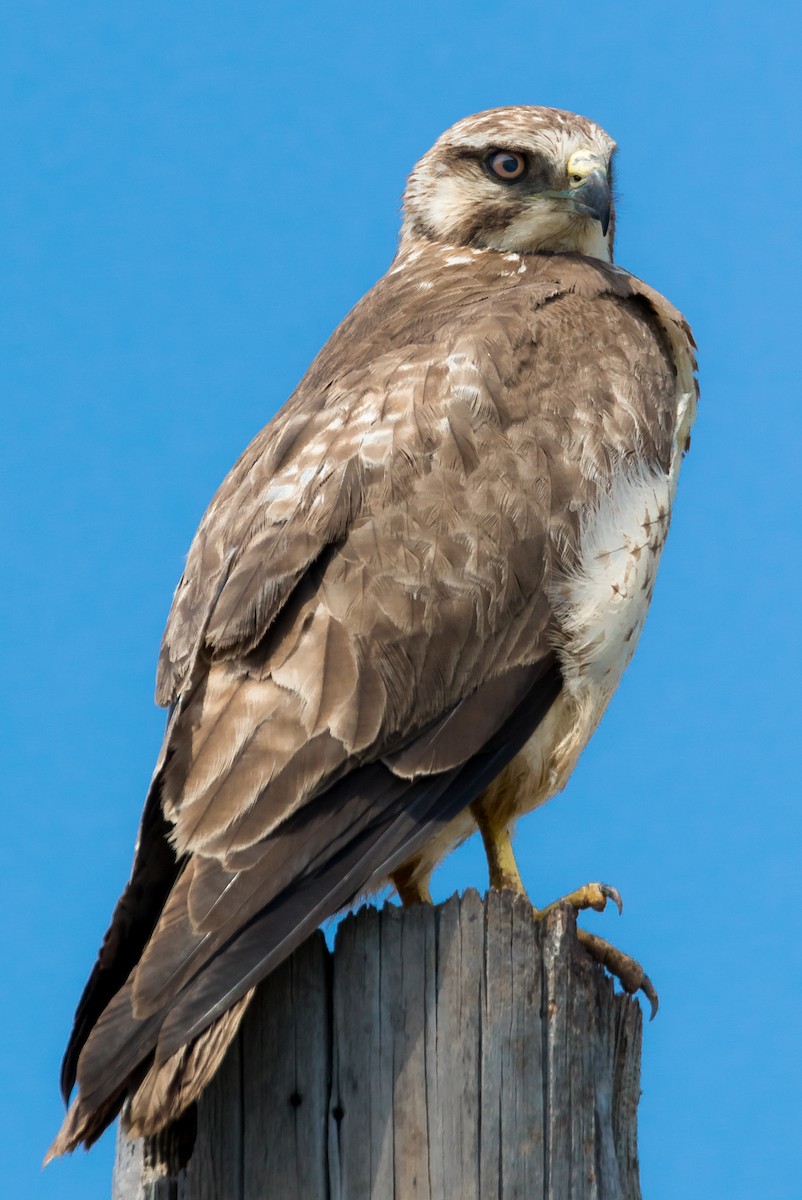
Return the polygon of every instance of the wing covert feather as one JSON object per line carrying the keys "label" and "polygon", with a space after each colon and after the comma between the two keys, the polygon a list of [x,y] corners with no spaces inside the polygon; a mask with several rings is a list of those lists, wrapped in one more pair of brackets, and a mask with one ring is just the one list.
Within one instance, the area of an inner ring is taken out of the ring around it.
{"label": "wing covert feather", "polygon": [[[71,1044],[66,1080],[71,1085],[76,1062],[82,1102],[109,1112],[127,1078],[153,1058],[163,1063],[237,1002],[320,921],[378,880],[465,806],[521,746],[560,691],[552,601],[555,576],[573,569],[581,512],[594,504],[618,465],[634,453],[668,470],[676,434],[673,402],[677,355],[693,364],[692,343],[679,315],[626,272],[564,254],[531,261],[524,277],[491,251],[466,271],[432,246],[429,261],[385,277],[340,326],[285,407],[245,452],[214,498],[193,542],[164,633],[157,698],[174,706],[156,779],[164,822],[159,902],[139,922],[134,959],[117,959],[117,995],[90,980]],[[418,284],[436,275],[438,288],[422,292]]]}

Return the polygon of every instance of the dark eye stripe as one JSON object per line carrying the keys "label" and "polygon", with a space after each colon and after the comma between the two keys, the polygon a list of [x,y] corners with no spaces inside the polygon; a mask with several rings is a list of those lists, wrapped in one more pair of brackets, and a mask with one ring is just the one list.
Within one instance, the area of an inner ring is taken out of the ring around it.
{"label": "dark eye stripe", "polygon": [[488,169],[496,178],[505,182],[513,182],[521,178],[526,173],[526,162],[522,154],[508,151],[494,151],[486,160],[486,165]]}

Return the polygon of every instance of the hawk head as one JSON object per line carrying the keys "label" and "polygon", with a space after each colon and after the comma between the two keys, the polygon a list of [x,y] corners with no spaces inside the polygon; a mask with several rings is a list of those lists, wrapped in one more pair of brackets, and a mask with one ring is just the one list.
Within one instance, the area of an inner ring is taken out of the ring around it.
{"label": "hawk head", "polygon": [[444,133],[413,169],[405,194],[402,241],[417,236],[444,243],[517,252],[573,251],[611,261],[614,232],[614,207],[612,189],[612,159],[616,145],[596,123],[572,113],[543,107],[521,106],[494,109],[465,118]]}

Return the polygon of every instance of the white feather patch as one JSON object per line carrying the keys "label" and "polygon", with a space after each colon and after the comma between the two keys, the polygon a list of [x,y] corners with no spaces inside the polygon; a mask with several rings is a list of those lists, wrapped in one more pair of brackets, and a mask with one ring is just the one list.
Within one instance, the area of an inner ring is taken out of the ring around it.
{"label": "white feather patch", "polygon": [[573,692],[598,687],[609,699],[633,653],[645,621],[670,518],[671,480],[663,471],[619,472],[590,515],[584,521],[580,530],[579,561],[573,573],[564,580],[558,602],[563,639],[561,654],[566,683]]}

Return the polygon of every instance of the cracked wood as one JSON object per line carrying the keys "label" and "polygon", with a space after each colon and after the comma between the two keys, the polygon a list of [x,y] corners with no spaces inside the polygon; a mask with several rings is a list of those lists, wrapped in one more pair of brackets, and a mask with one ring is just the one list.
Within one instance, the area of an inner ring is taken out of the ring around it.
{"label": "cracked wood", "polygon": [[318,933],[262,985],[220,1070],[189,1119],[156,1139],[118,1143],[113,1200],[507,1200],[639,1200],[636,1111],[640,1090],[641,1011],[636,1001],[614,992],[612,983],[578,946],[573,915],[563,908],[538,925],[524,899],[506,894],[469,892],[438,906],[364,908],[341,923],[332,955]]}

